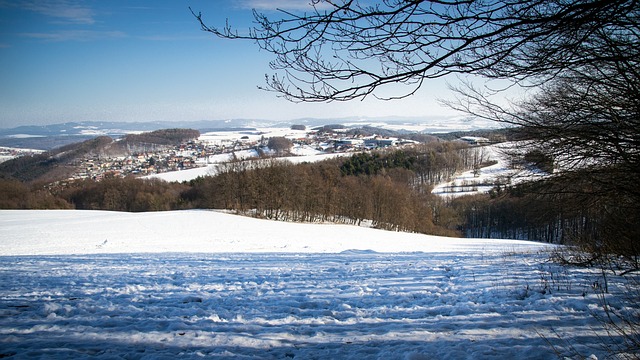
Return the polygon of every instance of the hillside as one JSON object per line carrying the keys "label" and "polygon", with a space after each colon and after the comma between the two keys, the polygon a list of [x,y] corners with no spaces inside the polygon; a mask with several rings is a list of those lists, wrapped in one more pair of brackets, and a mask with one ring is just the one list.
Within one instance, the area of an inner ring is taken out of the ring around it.
{"label": "hillside", "polygon": [[0,178],[16,179],[24,182],[39,181],[50,182],[65,179],[78,170],[84,159],[95,157],[112,156],[110,157],[130,155],[136,152],[150,147],[176,145],[186,140],[197,138],[199,134],[198,130],[186,129],[165,129],[139,134],[132,134],[126,135],[120,139],[114,139],[108,136],[100,136],[77,143],[68,144],[38,155],[21,157],[0,163]]}
{"label": "hillside", "polygon": [[113,148],[117,148],[124,150],[131,147],[142,146],[146,144],[157,145],[178,145],[184,142],[198,138],[200,134],[199,130],[174,128],[163,129],[137,134],[128,134],[126,135],[116,143],[112,145]]}
{"label": "hillside", "polygon": [[91,154],[95,154],[99,153],[109,145],[113,143],[113,139],[106,136],[101,136],[96,138],[78,143],[66,145],[47,152],[31,156],[24,156],[0,163],[0,178],[16,179],[23,182],[36,181],[44,181],[49,182],[68,177],[77,169],[75,163],[79,160]]}

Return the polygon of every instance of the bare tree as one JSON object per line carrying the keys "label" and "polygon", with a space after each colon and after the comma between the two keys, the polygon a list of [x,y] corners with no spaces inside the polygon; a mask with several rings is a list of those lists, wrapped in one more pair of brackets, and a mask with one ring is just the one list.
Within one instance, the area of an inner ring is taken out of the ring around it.
{"label": "bare tree", "polygon": [[[618,192],[624,187],[624,191],[636,196],[640,195],[634,179],[640,177],[640,71],[640,57],[632,62],[615,64],[615,71],[608,71],[601,66],[584,68],[579,71],[566,71],[550,82],[542,86],[529,98],[507,107],[496,105],[489,96],[470,85],[456,89],[461,95],[456,102],[449,102],[450,106],[478,117],[496,120],[514,127],[514,131],[527,145],[520,148],[534,149],[546,158],[552,159],[560,174],[576,173],[597,175],[603,169],[607,174],[606,179],[616,181],[606,185]],[[605,179],[592,178],[599,182]]]}
{"label": "bare tree", "polygon": [[453,107],[481,117],[488,118],[512,125],[523,142],[517,149],[529,149],[528,153],[536,152],[537,157],[552,160],[557,171],[537,185],[529,186],[527,191],[540,195],[540,201],[551,208],[563,205],[565,214],[570,213],[586,226],[575,232],[575,240],[597,256],[608,253],[623,255],[636,270],[640,270],[638,259],[640,249],[638,225],[640,221],[640,101],[640,57],[633,59],[617,58],[592,66],[584,66],[578,71],[566,70],[551,81],[538,89],[527,99],[506,107],[497,106],[484,92],[471,86],[459,88],[460,97]]}
{"label": "bare tree", "polygon": [[[413,94],[426,80],[454,74],[473,74],[495,79],[508,79],[514,82],[528,85],[544,83],[565,70],[609,61],[611,57],[630,60],[637,57],[638,22],[640,5],[637,0],[589,0],[583,1],[549,0],[383,0],[374,2],[353,0],[311,0],[312,7],[309,12],[301,13],[280,10],[276,19],[254,11],[255,25],[246,35],[229,26],[219,27],[206,25],[201,13],[194,14],[204,30],[220,37],[231,39],[248,39],[256,42],[260,48],[273,54],[276,58],[269,64],[276,74],[266,77],[266,88],[294,101],[342,101],[362,98],[371,95],[386,99],[401,98]],[[409,85],[398,93],[382,94],[379,90],[389,85],[398,83]],[[615,52],[601,51],[606,48],[615,48]]]}

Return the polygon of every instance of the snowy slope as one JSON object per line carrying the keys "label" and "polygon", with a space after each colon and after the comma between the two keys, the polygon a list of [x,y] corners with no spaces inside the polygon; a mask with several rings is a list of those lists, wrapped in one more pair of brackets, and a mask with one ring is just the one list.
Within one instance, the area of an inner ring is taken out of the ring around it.
{"label": "snowy slope", "polygon": [[[96,211],[0,211],[0,356],[15,359],[183,359],[201,358],[234,359],[550,359],[576,351],[603,359],[607,354],[598,343],[621,343],[619,338],[610,339],[592,314],[604,316],[599,305],[598,271],[561,267],[550,262],[544,245],[521,241],[456,239],[381,231],[351,226],[283,223],[248,218],[212,211],[181,211],[137,214]],[[630,310],[619,300],[626,289],[623,278],[609,277],[610,302],[622,310]]]}
{"label": "snowy slope", "polygon": [[429,252],[452,251],[497,251],[514,250],[518,248],[537,249],[546,245],[531,242],[481,239],[476,240],[449,238],[385,231],[346,225],[324,224],[306,224],[271,221],[239,216],[216,211],[196,210],[141,213],[128,213],[101,211],[58,210],[52,211],[24,210],[0,210],[0,228],[4,237],[0,242],[0,255],[38,255],[116,253],[181,252],[259,252],[336,253],[348,250],[370,250],[378,252],[407,252],[418,251]]}
{"label": "snowy slope", "polygon": [[456,175],[451,181],[436,185],[432,191],[433,194],[445,197],[455,197],[467,195],[471,195],[488,192],[494,188],[496,183],[504,185],[513,185],[527,181],[537,180],[548,175],[540,171],[534,171],[531,169],[516,169],[511,166],[508,156],[504,151],[511,151],[515,143],[508,142],[481,147],[484,156],[486,161],[497,161],[492,165],[480,168],[476,175],[473,170],[466,171]]}

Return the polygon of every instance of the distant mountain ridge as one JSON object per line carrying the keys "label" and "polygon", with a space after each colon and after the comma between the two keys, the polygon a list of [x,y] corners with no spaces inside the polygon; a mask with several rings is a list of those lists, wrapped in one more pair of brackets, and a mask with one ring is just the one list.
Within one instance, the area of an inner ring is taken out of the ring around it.
{"label": "distant mountain ridge", "polygon": [[169,121],[159,122],[71,122],[47,125],[29,125],[6,129],[0,129],[0,146],[20,148],[27,148],[47,150],[70,144],[92,139],[101,136],[107,136],[113,138],[119,138],[129,134],[134,134],[178,127],[193,129],[203,132],[210,131],[209,129],[246,128],[250,126],[252,120],[234,120],[232,121],[207,121],[185,122],[173,122]]}
{"label": "distant mountain ridge", "polygon": [[125,122],[111,122],[93,121],[71,122],[47,125],[28,125],[5,129],[0,129],[0,146],[47,150],[73,143],[91,139],[100,136],[108,136],[114,138],[118,138],[128,134],[146,132],[176,127],[194,129],[202,132],[247,129],[255,129],[261,127],[289,127],[293,125],[304,125],[308,127],[317,127],[329,124],[344,124],[383,127],[387,125],[396,129],[400,129],[405,125],[409,127],[419,124],[424,125],[420,132],[426,133],[495,128],[497,125],[476,119],[461,117],[434,117],[417,118],[407,117],[386,117],[370,118],[354,117],[332,118],[304,118],[284,121],[257,119],[241,119],[186,121]]}

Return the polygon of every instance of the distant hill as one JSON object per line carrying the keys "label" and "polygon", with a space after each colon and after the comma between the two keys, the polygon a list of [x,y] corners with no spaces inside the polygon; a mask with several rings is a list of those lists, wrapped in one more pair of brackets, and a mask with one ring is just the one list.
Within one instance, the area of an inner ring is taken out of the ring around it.
{"label": "distant hill", "polygon": [[76,171],[84,159],[96,156],[124,156],[154,146],[167,146],[176,145],[189,140],[197,138],[200,134],[198,130],[188,129],[163,129],[140,134],[130,134],[116,140],[108,136],[98,136],[88,140],[65,145],[41,154],[21,157],[0,163],[0,178],[13,178],[24,182],[37,181],[45,181],[49,182],[67,178]]}
{"label": "distant hill", "polygon": [[129,122],[103,122],[95,121],[75,122],[38,126],[21,126],[9,129],[0,129],[0,146],[49,150],[68,144],[84,141],[100,136],[108,136],[115,139],[120,138],[128,134],[134,134],[176,127],[194,129],[204,133],[212,131],[225,131],[276,127],[287,128],[294,124],[303,125],[309,128],[320,128],[329,124],[334,124],[352,128],[372,127],[399,130],[406,126],[414,131],[426,134],[494,128],[498,125],[479,119],[445,116],[434,116],[430,117],[379,117],[369,118],[353,117],[316,119],[318,118],[306,118],[283,121],[256,119],[205,120],[197,121]]}
{"label": "distant hill", "polygon": [[25,182],[38,180],[49,181],[53,181],[70,176],[77,169],[74,164],[75,160],[82,158],[93,152],[97,152],[113,142],[113,139],[107,136],[101,136],[93,139],[60,147],[54,150],[35,155],[21,157],[0,163],[0,178],[12,178]]}
{"label": "distant hill", "polygon": [[45,150],[49,150],[69,144],[76,143],[102,136],[106,136],[116,139],[129,135],[166,129],[175,128],[178,123],[181,128],[194,129],[204,133],[210,129],[240,129],[253,128],[252,125],[263,125],[261,121],[245,120],[232,120],[230,121],[221,121],[163,122],[75,122],[38,126],[21,126],[9,129],[0,129],[0,146]]}
{"label": "distant hill", "polygon": [[109,150],[113,153],[126,154],[140,151],[149,145],[158,145],[163,146],[180,144],[189,140],[197,139],[201,134],[198,130],[188,129],[174,129],[164,129],[138,134],[130,134],[126,135],[118,141],[111,145]]}

